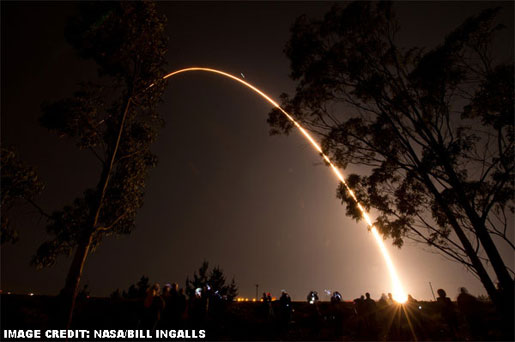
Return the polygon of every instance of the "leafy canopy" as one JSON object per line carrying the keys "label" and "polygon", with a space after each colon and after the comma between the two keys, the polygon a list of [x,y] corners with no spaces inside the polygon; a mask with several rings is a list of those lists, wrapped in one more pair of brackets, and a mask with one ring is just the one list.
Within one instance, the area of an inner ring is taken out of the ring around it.
{"label": "leafy canopy", "polygon": [[1,175],[1,221],[0,238],[1,244],[10,242],[15,243],[19,238],[19,234],[11,219],[11,212],[20,204],[26,202],[33,203],[33,199],[44,190],[44,185],[33,168],[26,165],[18,158],[16,151],[12,148],[2,146],[1,151],[0,173]]}
{"label": "leafy canopy", "polygon": [[[488,9],[468,19],[449,34],[441,44],[430,50],[419,47],[399,47],[396,39],[399,28],[391,3],[354,2],[344,6],[336,5],[320,21],[301,16],[294,24],[285,51],[291,63],[291,77],[298,82],[294,96],[282,95],[283,107],[321,139],[324,152],[342,169],[352,165],[360,166],[360,172],[348,175],[348,183],[367,210],[373,209],[379,214],[375,225],[384,236],[392,238],[395,245],[402,246],[406,238],[429,244],[451,259],[461,262],[475,272],[467,256],[467,252],[454,233],[450,219],[456,219],[468,238],[475,244],[476,254],[481,254],[478,238],[484,226],[488,234],[497,236],[513,248],[513,242],[509,232],[513,213],[514,179],[513,62],[496,64],[492,57],[490,43],[497,30],[503,28],[493,22],[499,9]],[[268,120],[272,133],[289,133],[293,125],[277,110],[272,110]],[[345,187],[340,184],[336,194],[346,205],[347,215],[360,220],[361,214]]]}
{"label": "leafy canopy", "polygon": [[164,73],[167,38],[165,32],[166,18],[157,13],[155,2],[89,2],[79,4],[80,14],[70,20],[65,33],[67,39],[82,58],[92,60],[97,64],[100,77],[97,82],[83,83],[70,98],[42,105],[41,125],[63,138],[70,140],[80,149],[92,153],[99,163],[99,179],[96,186],[85,190],[82,196],[77,198],[70,204],[52,214],[47,229],[54,238],[42,244],[33,260],[34,264],[40,267],[52,265],[60,254],[70,255],[74,247],[92,237],[91,247],[95,248],[105,236],[117,234],[129,234],[134,228],[137,211],[143,204],[146,177],[150,168],[156,166],[157,158],[151,151],[150,147],[164,123],[157,111],[157,105],[161,99],[164,83],[159,80]]}

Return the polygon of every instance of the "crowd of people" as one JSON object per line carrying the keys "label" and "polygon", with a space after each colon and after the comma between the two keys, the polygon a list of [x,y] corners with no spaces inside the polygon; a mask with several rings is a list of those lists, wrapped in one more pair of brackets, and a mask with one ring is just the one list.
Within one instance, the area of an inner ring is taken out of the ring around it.
{"label": "crowd of people", "polygon": [[[427,316],[423,309],[425,303],[418,301],[408,294],[406,303],[396,302],[391,293],[383,294],[377,302],[367,293],[353,300],[353,310],[351,314],[355,319],[358,335],[373,340],[385,337],[379,336],[380,328],[384,322],[378,323],[378,313],[383,317],[389,317],[388,338],[399,339],[410,339],[428,327],[423,326]],[[458,327],[462,321],[470,334],[476,338],[482,338],[482,329],[481,306],[477,298],[469,294],[466,288],[462,287],[455,303],[449,298],[444,289],[438,289],[438,298],[436,298],[436,316],[431,317],[440,329],[441,336],[449,336],[453,338],[458,338]],[[341,335],[343,327],[341,323],[344,315],[349,316],[349,312],[343,313],[340,305],[343,301],[341,293],[335,291],[330,294],[330,314],[324,316],[319,308],[319,297],[317,291],[309,291],[305,301],[310,305],[303,307],[305,316],[310,317],[312,328],[317,331],[322,320],[334,322],[337,336]],[[279,317],[278,321],[282,323],[282,327],[287,327],[292,321],[293,308],[291,299],[287,292],[283,291],[278,301]],[[269,319],[274,316],[270,293],[263,293],[262,300],[265,311]]]}
{"label": "crowd of people", "polygon": [[181,325],[186,308],[187,300],[183,288],[179,289],[178,284],[166,284],[161,291],[159,283],[156,283],[148,289],[143,302],[143,316],[141,322],[142,328],[149,329],[155,329],[159,328],[166,329],[170,329],[176,327],[180,327]]}
{"label": "crowd of people", "polygon": [[[360,331],[372,339],[378,338],[378,326],[376,317],[378,310],[388,310],[388,315],[392,320],[390,327],[390,331],[394,336],[407,337],[401,335],[415,335],[424,329],[423,324],[423,305],[410,295],[407,296],[407,301],[401,304],[395,301],[391,293],[386,296],[383,294],[377,303],[371,298],[369,292],[364,295],[354,300],[354,308],[358,321],[358,326]],[[456,301],[456,306],[447,295],[445,290],[441,289],[437,289],[438,297],[436,298],[437,306],[437,322],[441,328],[440,333],[444,336],[449,336],[454,339],[458,337],[458,330],[460,324],[460,320],[464,322],[471,336],[478,338],[482,337],[480,303],[477,298],[469,294],[466,288],[462,287]],[[409,327],[409,331],[402,331],[402,326]]]}
{"label": "crowd of people", "polygon": [[177,283],[167,284],[161,289],[160,284],[156,283],[147,289],[143,302],[143,312],[140,321],[141,328],[153,330],[158,329],[165,329],[165,330],[189,327],[192,328],[203,328],[208,318],[212,321],[222,319],[220,314],[224,311],[225,306],[228,302],[227,296],[220,295],[219,292],[214,290],[207,285],[196,289],[186,297],[184,289],[180,288]]}
{"label": "crowd of people", "polygon": [[477,337],[481,337],[482,333],[482,322],[481,315],[479,310],[480,304],[477,298],[469,294],[466,288],[462,287],[460,289],[460,293],[457,297],[456,303],[458,308],[458,313],[455,309],[455,307],[443,288],[437,291],[438,295],[437,300],[442,319],[452,336],[457,336],[459,321],[459,316],[461,316],[465,322],[471,334]]}
{"label": "crowd of people", "polygon": [[[188,317],[188,323],[194,327],[202,327],[209,315],[210,320],[223,318],[224,307],[227,300],[210,292],[208,288],[198,288],[187,300],[183,289],[179,289],[178,284],[166,284],[161,290],[159,284],[155,284],[148,289],[143,303],[144,311],[141,321],[141,327],[147,329],[163,329],[184,328],[186,313]],[[416,333],[417,328],[422,328],[422,305],[409,294],[407,301],[402,305],[394,300],[392,294],[384,295],[376,302],[368,292],[353,301],[353,311],[350,315],[355,319],[358,335],[371,339],[378,339],[380,331],[378,321],[378,314],[391,317],[389,330],[393,337],[410,338],[409,334]],[[438,317],[446,335],[456,338],[460,320],[466,324],[472,336],[481,337],[481,316],[478,310],[478,299],[468,293],[465,288],[461,288],[455,305],[442,288],[437,291],[438,295],[436,299]],[[341,335],[343,327],[341,323],[344,315],[350,316],[348,312],[344,314],[342,310],[343,297],[339,292],[335,291],[330,294],[331,315],[326,315],[321,313],[319,306],[320,300],[317,291],[310,291],[306,298],[307,306],[302,306],[303,315],[309,317],[312,329],[316,332],[320,327],[320,322],[324,320],[334,322],[336,333]],[[269,322],[275,322],[280,331],[288,331],[292,324],[294,310],[291,297],[284,289],[277,301],[268,293],[263,293],[261,299],[261,311],[265,320]],[[403,331],[404,327],[409,320],[410,331]]]}

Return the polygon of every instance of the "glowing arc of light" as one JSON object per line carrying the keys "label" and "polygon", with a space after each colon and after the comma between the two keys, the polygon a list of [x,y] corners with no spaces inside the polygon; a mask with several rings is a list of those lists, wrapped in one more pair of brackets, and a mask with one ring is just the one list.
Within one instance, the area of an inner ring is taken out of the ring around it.
{"label": "glowing arc of light", "polygon": [[[344,185],[349,194],[356,203],[363,217],[370,229],[382,253],[389,271],[393,288],[393,298],[397,301],[402,303],[407,300],[407,296],[403,289],[402,285],[398,276],[392,260],[377,229],[373,224],[367,212],[363,207],[339,170],[332,162],[328,156],[324,154],[320,146],[304,128],[287,112],[277,103],[265,93],[251,84],[233,75],[219,70],[202,67],[190,67],[174,71],[162,77],[163,80],[167,79],[178,74],[186,72],[199,71],[214,73],[224,76],[240,83],[249,88],[261,96],[286,116],[299,130],[311,144],[321,155],[331,168],[336,176]],[[149,88],[154,85],[153,83]]]}

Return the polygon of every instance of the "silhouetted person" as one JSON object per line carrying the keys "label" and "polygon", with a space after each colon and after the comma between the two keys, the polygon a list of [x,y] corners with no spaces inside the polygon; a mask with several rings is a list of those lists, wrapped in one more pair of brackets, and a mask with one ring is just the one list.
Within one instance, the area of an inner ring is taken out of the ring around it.
{"label": "silhouetted person", "polygon": [[318,293],[315,291],[311,291],[308,293],[307,300],[309,304],[314,304],[319,301]]}
{"label": "silhouetted person", "polygon": [[369,312],[373,310],[374,312],[376,309],[376,302],[372,299],[371,298],[370,293],[367,292],[365,295],[365,304],[367,308],[368,313]]}
{"label": "silhouetted person", "polygon": [[182,315],[185,308],[186,302],[183,292],[182,295],[179,292],[178,283],[172,283],[169,287],[169,292],[167,305],[168,311],[166,307],[164,311],[167,311],[170,321],[170,326],[175,328],[176,327],[180,327],[180,323],[182,319]]}
{"label": "silhouetted person", "polygon": [[186,309],[186,297],[184,293],[184,289],[180,288],[177,292],[177,301],[174,312],[174,316],[177,321],[177,326],[180,327],[183,321],[183,317]]}
{"label": "silhouetted person", "polygon": [[396,303],[395,302],[393,298],[392,293],[388,293],[387,301],[388,305],[392,305]]}
{"label": "silhouetted person", "polygon": [[196,328],[203,328],[204,326],[207,311],[208,307],[208,300],[206,290],[206,288],[197,288],[194,293],[194,297],[190,298],[191,317],[193,322],[193,326]]}
{"label": "silhouetted person", "polygon": [[362,294],[360,297],[355,299],[354,302],[354,306],[355,312],[357,315],[358,316],[363,316],[365,312],[364,303],[365,298]]}
{"label": "silhouetted person", "polygon": [[453,305],[449,297],[446,296],[446,292],[442,289],[437,289],[438,296],[437,301],[442,320],[443,320],[444,324],[448,326],[450,332],[453,336],[451,337],[456,337],[457,327],[458,323],[456,313]]}
{"label": "silhouetted person", "polygon": [[166,304],[160,294],[160,287],[158,283],[156,283],[147,290],[146,296],[144,300],[144,315],[143,324],[144,328],[148,329],[155,330],[160,320],[162,312]]}
{"label": "silhouetted person", "polygon": [[342,300],[342,295],[338,291],[334,291],[331,296],[330,300],[331,304],[331,312],[330,319],[333,325],[334,333],[336,337],[342,336],[343,332],[343,327],[344,309],[341,304]]}
{"label": "silhouetted person", "polygon": [[360,338],[365,335],[365,316],[366,312],[365,303],[365,298],[362,294],[360,297],[355,299],[354,302],[354,309],[356,314],[357,320],[357,331]]}
{"label": "silhouetted person", "polygon": [[159,327],[162,328],[166,329],[171,328],[172,324],[173,316],[173,304],[172,300],[171,291],[172,286],[170,284],[166,284],[163,288],[162,291],[161,296],[164,301],[165,305],[162,313],[160,322]]}
{"label": "silhouetted person", "polygon": [[470,295],[465,287],[460,287],[460,293],[457,298],[457,302],[460,313],[462,314],[466,322],[470,332],[472,336],[476,338],[481,337],[482,325],[481,317],[479,313],[480,307],[480,303],[474,296]]}
{"label": "silhouetted person", "polygon": [[281,326],[283,329],[288,327],[289,323],[290,323],[291,319],[292,308],[291,299],[289,295],[286,291],[282,291],[281,297],[280,297],[279,301],[281,313],[280,322],[281,320]]}
{"label": "silhouetted person", "polygon": [[386,294],[384,293],[382,293],[380,298],[377,303],[381,306],[383,306],[383,307],[388,305],[388,298]]}
{"label": "silhouetted person", "polygon": [[310,308],[308,309],[311,323],[312,331],[316,334],[319,332],[321,323],[321,316],[318,303],[319,301],[318,293],[315,291],[310,291],[307,296],[307,301],[310,305]]}
{"label": "silhouetted person", "polygon": [[363,313],[364,300],[365,298],[363,295],[358,298],[354,299],[353,304],[354,302],[354,310],[357,315],[359,315]]}
{"label": "silhouetted person", "polygon": [[336,291],[332,293],[331,298],[331,303],[336,304],[341,302],[342,301],[342,297],[340,293],[337,291]]}
{"label": "silhouetted person", "polygon": [[268,301],[267,297],[266,292],[263,292],[261,299],[261,304],[262,312],[266,318],[268,311]]}
{"label": "silhouetted person", "polygon": [[291,308],[291,299],[288,293],[284,291],[282,293],[279,301],[281,306],[283,307],[287,307]]}
{"label": "silhouetted person", "polygon": [[364,317],[364,323],[367,335],[367,337],[373,340],[377,338],[377,330],[376,309],[377,311],[376,302],[370,297],[370,293],[367,292],[365,295],[365,300],[363,301]]}
{"label": "silhouetted person", "polygon": [[272,319],[274,315],[273,312],[272,303],[272,299],[271,295],[264,292],[262,296],[262,306],[264,315],[268,321],[269,320]]}

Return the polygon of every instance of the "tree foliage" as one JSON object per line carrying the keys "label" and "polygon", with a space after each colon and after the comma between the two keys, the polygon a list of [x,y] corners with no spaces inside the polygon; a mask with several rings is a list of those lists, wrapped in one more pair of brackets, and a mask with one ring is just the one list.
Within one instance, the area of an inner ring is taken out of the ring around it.
{"label": "tree foliage", "polygon": [[[399,47],[396,38],[400,28],[390,3],[353,2],[347,5],[333,7],[321,21],[302,16],[294,24],[285,51],[291,63],[291,77],[298,82],[294,96],[282,95],[283,107],[305,126],[320,137],[324,151],[338,167],[346,168],[350,165],[359,165],[364,173],[348,175],[348,183],[367,210],[374,209],[378,214],[375,225],[384,236],[392,239],[394,244],[401,247],[406,238],[432,246],[448,258],[460,262],[481,279],[490,296],[496,295],[493,283],[482,264],[491,263],[503,288],[513,290],[513,272],[506,268],[492,237],[502,241],[513,250],[514,142],[514,70],[513,63],[495,63],[490,47],[493,35],[502,27],[493,23],[499,9],[488,9],[467,20],[447,35],[442,43],[430,50],[419,47]],[[293,126],[277,109],[268,114],[272,133],[288,133]],[[357,206],[342,183],[337,190],[337,196],[346,206],[347,214],[357,220],[362,218]]]}
{"label": "tree foliage", "polygon": [[147,291],[150,287],[149,278],[143,275],[140,279],[136,284],[131,284],[127,291],[123,290],[122,294],[119,293],[119,289],[115,290],[111,296],[113,298],[122,297],[128,299],[143,298],[147,295]]}
{"label": "tree foliage", "polygon": [[89,151],[98,161],[99,181],[70,204],[50,215],[47,231],[54,237],[41,245],[32,261],[39,268],[53,265],[58,255],[74,255],[62,294],[71,298],[68,319],[69,328],[83,267],[88,254],[98,246],[105,237],[120,234],[129,234],[134,228],[138,209],[142,206],[146,179],[149,169],[156,165],[157,159],[150,149],[164,123],[157,111],[164,87],[163,75],[167,48],[167,38],[165,32],[166,18],[158,13],[154,2],[80,2],[78,15],[70,19],[64,35],[81,57],[97,63],[99,76],[98,81],[81,84],[72,97],[55,102],[43,104],[40,122],[42,126],[73,143],[81,150]]}
{"label": "tree foliage", "polygon": [[191,298],[195,297],[195,290],[199,288],[212,294],[215,294],[221,298],[227,298],[227,300],[232,301],[238,294],[237,286],[234,278],[232,279],[230,284],[226,284],[226,279],[222,269],[216,265],[210,272],[209,269],[209,263],[205,260],[196,272],[194,272],[192,281],[187,276],[186,283],[186,292],[190,299]]}
{"label": "tree foliage", "polygon": [[157,112],[157,106],[162,93],[162,83],[147,89],[152,84],[158,81],[164,72],[166,45],[165,18],[157,14],[154,4],[149,2],[104,2],[100,3],[81,3],[79,16],[71,20],[66,30],[66,37],[82,58],[90,59],[96,62],[101,78],[98,83],[83,83],[72,97],[43,105],[40,121],[42,125],[62,138],[69,138],[79,149],[90,151],[99,162],[100,178],[96,186],[85,190],[82,196],[52,215],[47,230],[55,237],[41,246],[32,262],[38,266],[43,267],[52,265],[60,254],[68,255],[84,236],[93,235],[91,248],[95,248],[104,237],[115,234],[129,234],[134,228],[137,211],[143,204],[146,177],[150,168],[156,165],[158,159],[150,152],[150,146],[155,140],[163,121]]}
{"label": "tree foliage", "polygon": [[121,292],[119,288],[115,290],[110,294],[110,298],[114,300],[118,300],[122,298],[127,299],[142,299],[146,297],[147,291],[150,287],[149,278],[146,276],[144,274],[136,284],[131,284],[128,289]]}
{"label": "tree foliage", "polygon": [[0,238],[1,244],[10,242],[14,243],[19,239],[19,235],[18,231],[9,218],[12,210],[20,204],[25,202],[34,203],[33,199],[43,191],[44,185],[33,168],[26,165],[18,158],[16,151],[12,148],[2,146],[1,151],[0,173],[1,175],[1,221]]}

